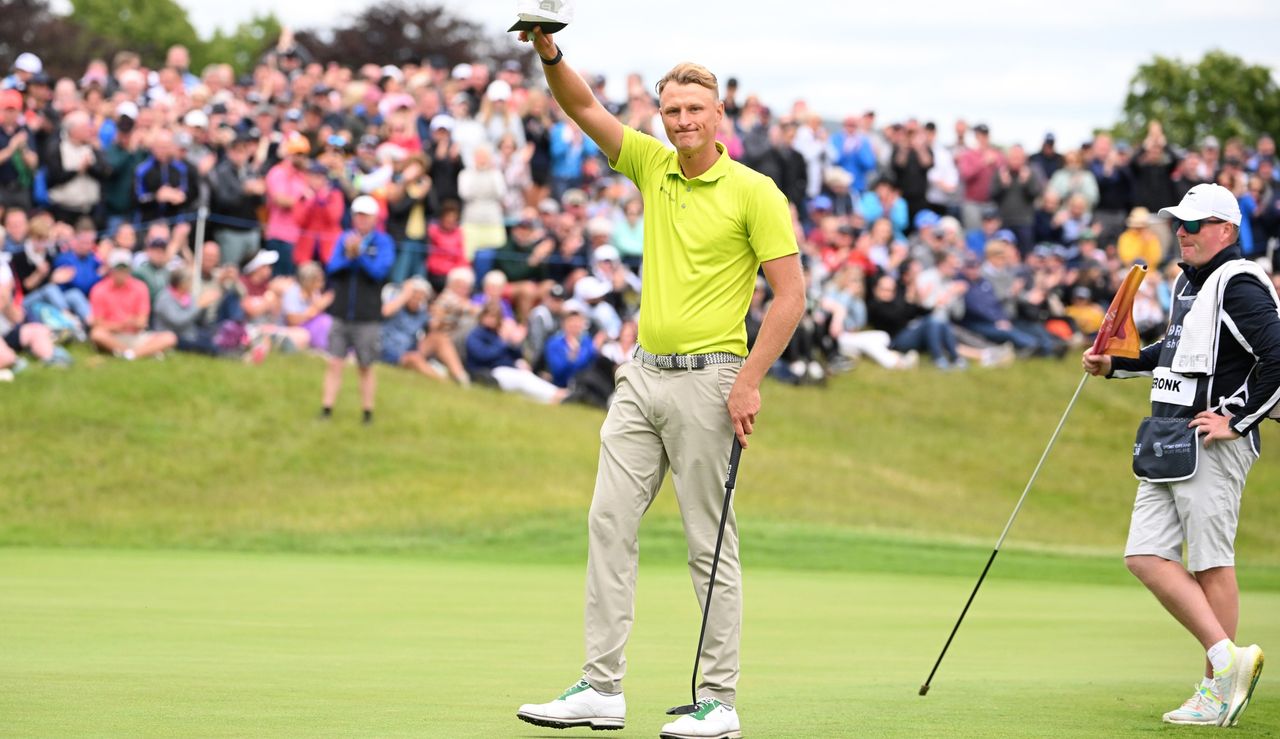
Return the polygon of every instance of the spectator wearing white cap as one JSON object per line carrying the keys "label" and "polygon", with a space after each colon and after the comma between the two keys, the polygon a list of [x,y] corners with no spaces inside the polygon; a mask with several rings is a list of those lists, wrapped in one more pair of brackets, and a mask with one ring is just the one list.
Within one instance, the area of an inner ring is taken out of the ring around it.
{"label": "spectator wearing white cap", "polygon": [[629,315],[638,309],[641,286],[641,279],[625,265],[617,248],[611,244],[605,243],[594,248],[592,254],[593,276],[610,287],[609,300],[621,314]]}
{"label": "spectator wearing white cap", "polygon": [[14,89],[20,91],[24,90],[33,78],[43,72],[43,64],[41,58],[30,52],[22,52],[16,57],[11,74],[0,81],[0,90]]}
{"label": "spectator wearing white cap", "polygon": [[490,83],[482,99],[478,119],[485,129],[489,142],[496,147],[504,136],[511,136],[518,148],[523,146],[525,142],[524,125],[518,110],[511,103],[513,91],[510,85],[506,81],[499,79]]}
{"label": "spectator wearing white cap", "polygon": [[150,319],[151,301],[147,286],[131,274],[132,256],[127,250],[114,249],[108,257],[109,275],[94,286],[89,296],[92,313],[90,338],[98,348],[128,360],[159,354],[177,344],[177,336],[169,331],[150,332],[146,330]]}
{"label": "spectator wearing white cap", "polygon": [[355,352],[359,370],[363,420],[366,425],[372,423],[376,389],[374,365],[381,353],[382,288],[395,259],[395,244],[389,235],[376,229],[381,207],[373,197],[365,195],[355,199],[351,206],[352,229],[343,233],[326,269],[335,298],[327,310],[334,319],[330,331],[330,357],[322,394],[322,418],[329,418],[341,386],[343,370],[348,352]]}
{"label": "spectator wearing white cap", "polygon": [[573,292],[574,298],[586,304],[592,322],[610,339],[617,339],[622,325],[622,320],[613,304],[606,299],[612,292],[611,285],[591,275],[587,275],[579,279],[574,285]]}
{"label": "spectator wearing white cap", "polygon": [[[116,105],[112,137],[106,144],[103,159],[109,171],[103,185],[102,199],[107,233],[114,233],[121,224],[136,221],[137,210],[134,198],[133,183],[134,173],[149,154],[140,143],[142,137],[136,126],[140,111],[135,103],[126,101]],[[104,122],[103,129],[108,126]]]}
{"label": "spectator wearing white cap", "polygon": [[430,121],[430,141],[426,146],[426,150],[431,160],[429,171],[435,193],[441,203],[459,200],[458,187],[458,177],[464,166],[460,149],[451,135],[456,121],[449,114],[438,114]]}

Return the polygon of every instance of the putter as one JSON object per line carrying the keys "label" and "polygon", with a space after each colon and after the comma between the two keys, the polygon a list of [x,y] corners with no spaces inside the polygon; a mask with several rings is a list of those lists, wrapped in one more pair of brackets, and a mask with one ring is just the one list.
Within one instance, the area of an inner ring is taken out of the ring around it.
{"label": "putter", "polygon": [[706,597],[703,607],[701,626],[693,668],[691,684],[692,703],[669,708],[666,713],[670,715],[678,715],[691,714],[697,710],[697,685],[700,661],[700,656],[704,641],[713,589],[715,584],[722,543],[733,491],[735,484],[742,448],[736,434],[732,445],[725,485],[725,493]]}

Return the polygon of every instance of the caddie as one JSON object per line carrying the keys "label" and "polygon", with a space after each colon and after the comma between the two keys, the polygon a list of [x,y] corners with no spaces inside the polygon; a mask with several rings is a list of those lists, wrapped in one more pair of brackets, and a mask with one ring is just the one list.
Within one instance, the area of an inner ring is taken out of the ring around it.
{"label": "caddie", "polygon": [[1191,697],[1180,707],[1162,715],[1165,723],[1233,726],[1247,706],[1262,669],[1263,654],[1258,645],[1235,645],[1239,608],[1234,546],[1245,479],[1260,451],[1259,426],[1276,408],[1280,393],[1280,300],[1266,272],[1245,257],[1238,243],[1242,211],[1231,191],[1214,183],[1193,186],[1178,205],[1159,212],[1174,219],[1182,262],[1165,337],[1130,359],[1085,353],[1081,362],[1088,373],[1110,377],[1152,376],[1151,415],[1140,424],[1133,449],[1133,470],[1139,481],[1125,553],[1127,567],[1207,650],[1204,675]]}

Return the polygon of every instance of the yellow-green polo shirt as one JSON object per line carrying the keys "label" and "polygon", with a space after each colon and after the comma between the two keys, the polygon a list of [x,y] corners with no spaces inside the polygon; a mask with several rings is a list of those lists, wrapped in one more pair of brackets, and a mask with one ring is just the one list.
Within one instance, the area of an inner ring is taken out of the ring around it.
{"label": "yellow-green polo shirt", "polygon": [[696,354],[725,351],[744,357],[747,353],[745,321],[760,263],[798,253],[788,202],[770,178],[732,160],[720,143],[715,143],[720,155],[714,166],[693,180],[682,175],[676,151],[629,127],[625,127],[620,155],[610,166],[637,184],[643,198],[644,210],[642,295],[639,324],[639,344],[655,354]]}

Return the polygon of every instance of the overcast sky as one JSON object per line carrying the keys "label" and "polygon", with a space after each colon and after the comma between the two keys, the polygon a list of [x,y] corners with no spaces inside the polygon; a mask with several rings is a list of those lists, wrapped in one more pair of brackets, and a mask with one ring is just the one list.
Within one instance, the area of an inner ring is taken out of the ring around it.
{"label": "overcast sky", "polygon": [[[578,68],[605,73],[617,95],[626,73],[639,70],[650,83],[680,60],[704,63],[723,79],[736,75],[744,92],[756,92],[775,110],[801,98],[829,119],[873,107],[885,121],[913,116],[938,122],[948,133],[956,117],[988,122],[997,141],[1037,145],[1046,130],[1056,131],[1061,146],[1079,144],[1095,126],[1108,125],[1118,117],[1129,79],[1139,64],[1157,53],[1193,61],[1210,48],[1223,48],[1253,63],[1280,69],[1280,3],[1275,0],[1081,0],[1046,4],[1015,0],[927,0],[856,3],[845,0],[649,0],[623,3],[616,0],[577,0],[575,22],[559,35],[566,57]],[[203,36],[219,25],[229,29],[262,5],[256,0],[181,0]],[[283,21],[299,27],[326,26],[362,7],[359,1],[310,0],[276,6]],[[446,0],[444,4],[497,34],[514,21],[515,0]]]}

